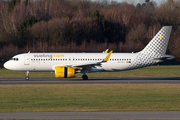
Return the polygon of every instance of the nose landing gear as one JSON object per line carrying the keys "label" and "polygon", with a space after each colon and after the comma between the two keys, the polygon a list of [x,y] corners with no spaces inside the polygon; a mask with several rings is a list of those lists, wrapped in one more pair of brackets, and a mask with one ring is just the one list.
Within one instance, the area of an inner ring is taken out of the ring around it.
{"label": "nose landing gear", "polygon": [[25,80],[29,80],[29,71],[27,71],[26,75]]}

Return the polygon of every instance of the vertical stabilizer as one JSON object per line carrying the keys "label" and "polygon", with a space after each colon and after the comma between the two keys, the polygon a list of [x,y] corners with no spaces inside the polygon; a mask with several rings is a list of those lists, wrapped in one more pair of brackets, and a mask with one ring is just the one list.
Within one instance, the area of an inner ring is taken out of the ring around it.
{"label": "vertical stabilizer", "polygon": [[172,26],[165,26],[161,28],[161,29],[149,43],[141,52],[142,53],[146,53],[144,54],[148,53],[155,54],[158,56],[162,56],[165,55],[169,40],[170,35],[172,28]]}

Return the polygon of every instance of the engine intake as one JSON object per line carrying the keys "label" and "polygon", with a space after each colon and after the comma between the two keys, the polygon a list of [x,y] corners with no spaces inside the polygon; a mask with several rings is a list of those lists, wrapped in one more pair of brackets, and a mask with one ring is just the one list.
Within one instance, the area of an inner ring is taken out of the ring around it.
{"label": "engine intake", "polygon": [[71,78],[75,77],[75,68],[69,67],[68,67],[59,66],[55,67],[55,77],[58,78]]}

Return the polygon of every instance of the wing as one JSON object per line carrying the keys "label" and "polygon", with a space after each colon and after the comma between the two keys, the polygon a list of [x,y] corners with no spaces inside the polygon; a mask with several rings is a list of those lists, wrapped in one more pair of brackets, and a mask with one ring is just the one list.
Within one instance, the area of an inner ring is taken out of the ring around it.
{"label": "wing", "polygon": [[101,65],[101,63],[106,62],[108,61],[113,51],[111,49],[110,53],[106,56],[106,58],[99,62],[92,62],[80,64],[75,64],[70,67],[82,67],[80,68],[89,67],[93,67],[97,65]]}
{"label": "wing", "polygon": [[101,61],[95,62],[91,62],[79,64],[71,64],[67,65],[69,64],[65,65],[56,65],[51,68],[54,70],[55,70],[55,67],[58,66],[72,67],[81,69],[86,68],[90,69],[91,68],[95,66],[100,66],[101,64],[102,63],[107,62],[109,59],[113,51],[112,49],[109,54],[105,57],[106,58]]}

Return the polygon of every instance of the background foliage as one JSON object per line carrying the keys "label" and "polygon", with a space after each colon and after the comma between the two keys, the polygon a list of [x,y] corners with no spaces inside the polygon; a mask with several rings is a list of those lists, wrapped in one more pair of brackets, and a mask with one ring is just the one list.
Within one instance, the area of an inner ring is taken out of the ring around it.
{"label": "background foliage", "polygon": [[86,0],[35,0],[17,0],[7,1],[1,0],[0,3],[0,60],[7,60],[16,54],[29,51],[34,52],[101,52],[108,48],[112,49],[116,52],[136,52],[141,50],[153,37],[161,28],[162,26],[169,25],[173,26],[167,53],[176,56],[177,61],[180,61],[180,12],[180,1],[171,1],[165,2],[158,6],[155,2],[147,1],[142,4],[139,3],[136,5],[124,2],[120,3],[112,1],[110,4],[108,1],[98,2],[94,2]]}

